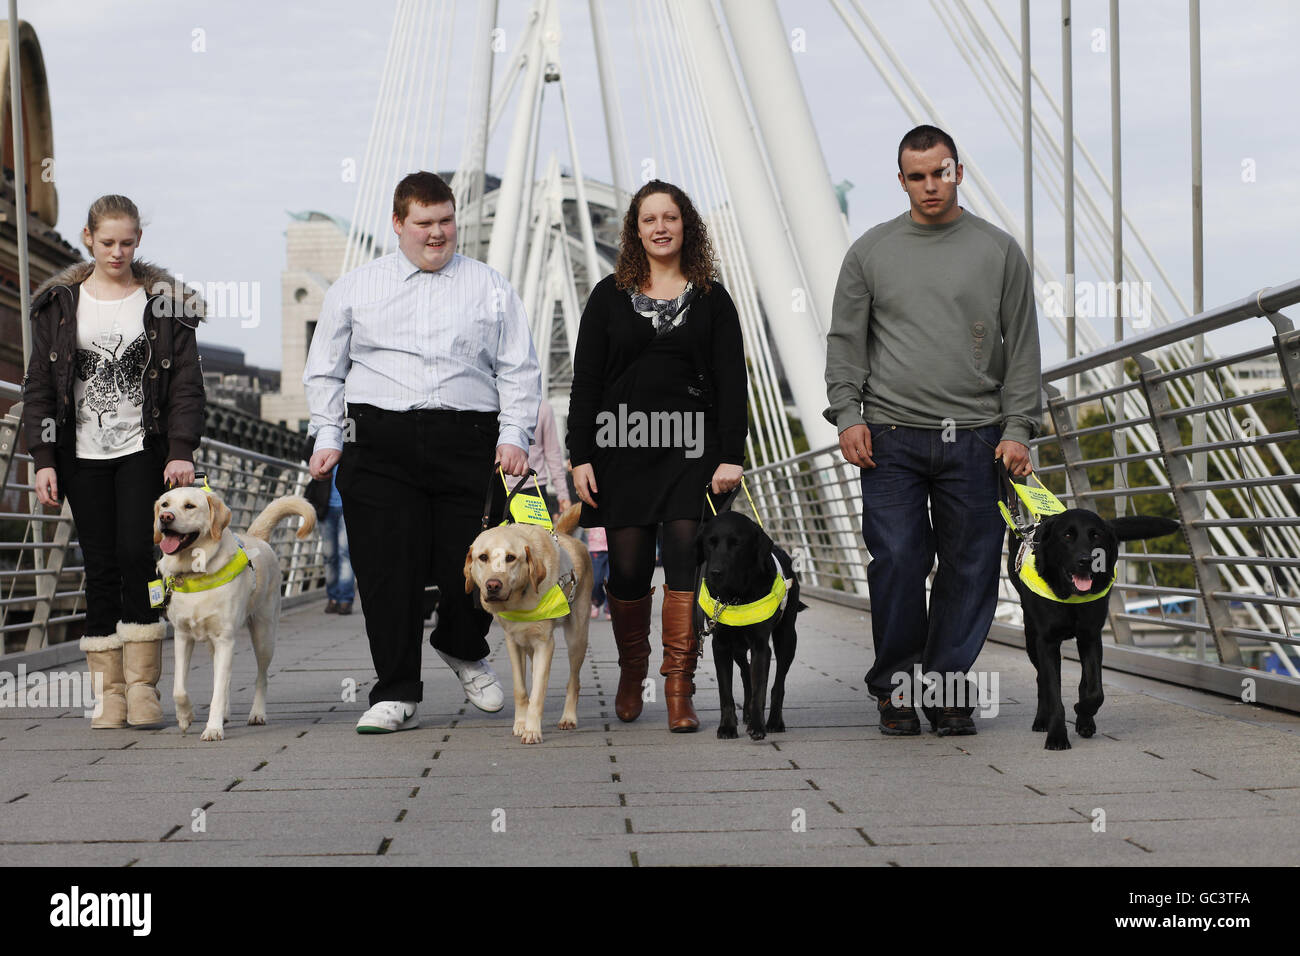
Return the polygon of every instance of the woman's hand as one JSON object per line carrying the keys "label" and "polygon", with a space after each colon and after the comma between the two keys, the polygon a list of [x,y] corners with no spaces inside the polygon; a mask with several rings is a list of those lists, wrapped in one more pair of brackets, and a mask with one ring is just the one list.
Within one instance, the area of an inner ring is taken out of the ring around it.
{"label": "woman's hand", "polygon": [[588,463],[575,466],[572,472],[573,481],[577,495],[584,503],[593,508],[598,507],[594,499],[598,489],[592,465]]}
{"label": "woman's hand", "polygon": [[38,470],[35,476],[34,485],[38,499],[42,505],[53,506],[59,506],[57,474],[54,467],[46,467]]}
{"label": "woman's hand", "polygon": [[717,467],[711,481],[711,490],[715,495],[727,492],[735,488],[740,484],[743,473],[742,466],[733,464],[723,463]]}
{"label": "woman's hand", "polygon": [[163,475],[166,486],[171,487],[189,486],[193,481],[195,472],[194,464],[189,461],[177,460],[167,462]]}

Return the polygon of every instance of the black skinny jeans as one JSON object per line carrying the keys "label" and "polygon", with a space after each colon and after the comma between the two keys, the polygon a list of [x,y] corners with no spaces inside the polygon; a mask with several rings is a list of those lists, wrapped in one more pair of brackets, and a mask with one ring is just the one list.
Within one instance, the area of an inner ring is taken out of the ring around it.
{"label": "black skinny jeans", "polygon": [[60,455],[57,473],[60,491],[70,503],[84,560],[86,583],[86,604],[85,637],[114,635],[117,623],[152,624],[158,620],[158,610],[150,606],[147,583],[157,576],[152,532],[154,503],[163,490],[164,453],[146,446],[145,451],[110,459],[86,459]]}

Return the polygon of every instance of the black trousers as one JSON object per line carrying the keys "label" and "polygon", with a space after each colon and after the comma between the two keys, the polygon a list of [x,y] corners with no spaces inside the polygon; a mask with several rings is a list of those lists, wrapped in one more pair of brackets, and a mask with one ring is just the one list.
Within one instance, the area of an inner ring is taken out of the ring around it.
{"label": "black trousers", "polygon": [[148,582],[157,576],[154,546],[152,540],[153,504],[163,490],[164,451],[148,447],[142,452],[111,459],[88,459],[59,455],[57,473],[60,491],[70,503],[84,560],[86,583],[86,604],[85,637],[114,635],[118,621],[147,625],[158,621],[158,611],[149,605]]}
{"label": "black trousers", "polygon": [[431,579],[441,590],[437,624],[429,639],[435,648],[462,659],[478,660],[487,656],[491,615],[476,608],[465,589],[463,571],[466,553],[481,528],[481,518],[497,442],[498,424],[496,412],[417,411],[392,412],[365,405],[348,405],[348,415],[356,425],[353,440],[345,442],[336,479],[343,506],[356,582],[378,679],[369,696],[371,706],[385,700],[422,701],[420,674],[424,587]]}

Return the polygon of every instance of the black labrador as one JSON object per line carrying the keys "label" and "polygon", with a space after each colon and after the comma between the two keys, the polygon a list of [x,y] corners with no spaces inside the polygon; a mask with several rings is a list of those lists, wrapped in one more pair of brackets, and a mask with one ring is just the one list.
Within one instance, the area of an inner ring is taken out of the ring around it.
{"label": "black labrador", "polygon": [[[700,582],[695,589],[694,622],[697,636],[702,635],[709,620],[699,602],[700,583],[704,583],[713,598],[732,607],[756,602],[771,593],[778,567],[782,576],[791,582],[786,592],[784,608],[758,623],[741,626],[718,623],[704,640],[712,639],[722,718],[716,735],[721,739],[734,739],[738,737],[733,688],[732,661],[740,668],[744,695],[743,710],[749,737],[762,741],[768,732],[784,732],[783,709],[786,676],[794,658],[796,646],[796,616],[805,606],[799,600],[799,584],[789,555],[775,544],[751,519],[739,513],[727,511],[702,524],[696,540]],[[769,667],[774,648],[777,663],[769,710],[765,713]]]}
{"label": "black labrador", "polygon": [[1101,681],[1102,629],[1107,620],[1109,596],[1078,603],[1065,603],[1069,598],[1102,593],[1109,587],[1115,572],[1119,542],[1158,537],[1177,531],[1179,523],[1167,518],[1135,515],[1106,520],[1086,509],[1070,509],[1043,519],[1032,540],[1033,563],[1043,583],[1060,601],[1035,594],[1017,572],[1016,563],[1020,542],[1014,533],[1009,533],[1008,571],[1022,601],[1026,651],[1037,672],[1038,702],[1033,731],[1047,731],[1045,750],[1070,750],[1061,691],[1061,643],[1075,637],[1082,670],[1076,714],[1076,729],[1081,737],[1090,738],[1096,731],[1095,717],[1104,699]]}

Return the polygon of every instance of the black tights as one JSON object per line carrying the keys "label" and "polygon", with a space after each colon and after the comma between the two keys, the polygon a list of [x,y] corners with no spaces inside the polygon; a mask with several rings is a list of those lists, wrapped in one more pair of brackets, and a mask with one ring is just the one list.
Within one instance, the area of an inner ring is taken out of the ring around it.
{"label": "black tights", "polygon": [[[610,568],[607,591],[621,600],[635,601],[649,592],[655,564],[657,525],[607,528],[608,549]],[[699,522],[691,519],[667,520],[662,525],[662,563],[664,568],[666,589],[676,591],[690,591],[694,590],[696,569],[695,540]]]}

